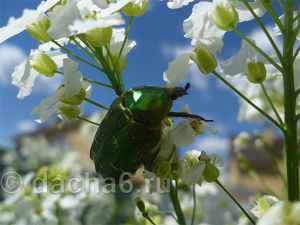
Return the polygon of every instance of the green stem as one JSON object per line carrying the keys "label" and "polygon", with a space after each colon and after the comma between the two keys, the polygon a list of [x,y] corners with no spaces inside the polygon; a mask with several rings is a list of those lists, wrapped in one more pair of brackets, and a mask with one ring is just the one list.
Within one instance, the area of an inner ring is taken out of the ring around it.
{"label": "green stem", "polygon": [[294,62],[299,54],[300,50],[300,45],[296,50],[294,56],[293,55],[293,60]]}
{"label": "green stem", "polygon": [[80,42],[76,40],[76,37],[72,37],[71,39],[75,44],[78,48],[91,58],[93,60],[97,63],[98,63],[98,60],[96,60],[94,55],[87,49],[83,46],[82,46]]}
{"label": "green stem", "polygon": [[170,191],[169,193],[174,209],[177,216],[177,221],[179,224],[180,225],[186,225],[185,217],[184,216],[183,212],[181,208],[180,202],[178,197],[177,182],[176,182],[175,186],[171,181],[170,187]]}
{"label": "green stem", "polygon": [[126,42],[127,42],[129,33],[131,29],[131,27],[134,21],[134,16],[131,16],[126,30],[124,39],[120,50],[118,56],[117,61],[117,63],[122,55]]}
{"label": "green stem", "polygon": [[296,118],[297,123],[300,119],[300,114],[297,114],[296,117]]}
{"label": "green stem", "polygon": [[220,188],[227,194],[238,207],[244,214],[249,220],[253,225],[257,224],[256,223],[254,220],[249,214],[238,201],[230,192],[230,191],[227,190],[225,186],[223,186],[221,182],[218,180],[215,181]]}
{"label": "green stem", "polygon": [[[110,88],[112,89],[113,87],[109,84],[104,83],[94,80],[84,77],[83,76],[83,80],[88,82],[90,83],[97,84],[97,85],[105,87]],[[64,75],[64,73],[60,71],[56,70],[58,71],[55,72],[61,75]]]}
{"label": "green stem", "polygon": [[92,63],[91,63],[84,59],[79,56],[78,56],[72,52],[72,51],[65,47],[61,45],[61,44],[54,40],[51,41],[54,43],[68,54],[73,57],[79,61],[80,61],[98,70],[102,72],[104,72],[103,69],[96,65]]}
{"label": "green stem", "polygon": [[268,94],[267,90],[266,89],[264,84],[262,82],[260,85],[267,100],[275,114],[278,120],[282,127],[283,125],[284,127],[284,123],[275,106],[272,101],[272,100]]}
{"label": "green stem", "polygon": [[152,225],[156,225],[156,224],[151,218],[148,214],[146,214],[142,216],[144,217],[144,218],[149,221]]}
{"label": "green stem", "polygon": [[[263,22],[258,16],[252,8],[250,4],[249,4],[247,0],[242,0],[242,1],[245,6],[250,12],[253,16],[258,24],[261,28],[267,37],[276,53],[280,61],[282,58],[282,56],[280,51],[266,27]],[[275,12],[273,10],[271,5],[268,9],[269,13],[270,13],[277,24],[279,27],[281,31],[282,29],[282,24]],[[276,15],[271,14],[273,11],[275,14]]]}
{"label": "green stem", "polygon": [[225,79],[219,74],[215,71],[212,73],[220,80],[230,88],[239,96],[253,107],[259,112],[267,119],[275,125],[281,130],[284,130],[284,128],[275,120],[269,115],[266,113],[260,108],[256,105],[249,99],[236,88],[229,82]]}
{"label": "green stem", "polygon": [[260,54],[272,64],[275,68],[281,72],[282,72],[282,70],[281,66],[277,64],[275,60],[271,57],[255,44],[255,42],[248,37],[243,33],[237,29],[232,30],[242,39],[244,40],[251,46]]}
{"label": "green stem", "polygon": [[76,117],[81,120],[89,123],[97,126],[99,126],[101,125],[88,119],[80,116]]}
{"label": "green stem", "polygon": [[283,65],[284,73],[283,71],[284,89],[284,101],[285,117],[286,131],[284,132],[285,142],[285,158],[287,177],[287,196],[289,201],[299,201],[299,164],[297,140],[297,134],[296,101],[297,98],[296,95],[294,79],[294,62],[292,61],[294,54],[293,50],[295,42],[294,35],[293,26],[294,0],[288,0],[285,7],[285,19],[284,23],[285,31],[283,34]]}
{"label": "green stem", "polygon": [[194,184],[192,188],[193,202],[193,208],[191,221],[191,225],[194,225],[196,213],[197,204],[196,191],[196,185]]}
{"label": "green stem", "polygon": [[86,78],[84,78],[82,79],[90,83],[97,84],[97,85],[109,88],[113,89],[111,88],[113,88],[112,85],[104,83],[94,80]]}
{"label": "green stem", "polygon": [[110,108],[106,106],[97,102],[87,98],[84,99],[84,100],[89,103],[94,105],[100,108],[107,110]]}
{"label": "green stem", "polygon": [[300,89],[299,89],[297,90],[296,90],[295,94],[297,99],[300,95]]}

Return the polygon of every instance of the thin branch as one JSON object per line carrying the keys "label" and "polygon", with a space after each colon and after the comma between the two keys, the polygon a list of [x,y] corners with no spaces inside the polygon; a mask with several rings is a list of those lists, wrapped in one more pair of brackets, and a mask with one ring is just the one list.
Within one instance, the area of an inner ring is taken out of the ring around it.
{"label": "thin branch", "polygon": [[80,116],[77,117],[77,118],[83,121],[87,122],[96,126],[100,126],[101,125],[88,119]]}
{"label": "thin branch", "polygon": [[[74,37],[70,39],[73,41],[74,41],[75,45],[78,47],[95,62],[100,64],[96,57],[93,54],[93,53],[88,50],[88,49],[92,50],[87,46],[88,48],[87,50],[85,47],[81,45],[79,41],[76,40],[76,37]],[[87,44],[80,39],[86,46]]]}
{"label": "thin branch", "polygon": [[[272,37],[264,24],[264,23],[260,18],[255,12],[252,8],[250,4],[249,4],[247,0],[242,0],[242,1],[245,6],[250,12],[253,16],[267,37],[276,53],[280,61],[281,59],[282,61],[282,55],[278,47],[274,41]],[[283,26],[280,20],[276,14],[273,10],[272,11],[272,7],[271,9],[268,9],[269,13],[270,13],[274,20],[277,24],[281,31],[283,31]],[[275,15],[273,15],[274,13],[275,13]]]}
{"label": "thin branch", "polygon": [[79,56],[78,56],[72,52],[72,51],[65,47],[61,45],[61,44],[54,40],[51,41],[54,43],[68,54],[73,57],[79,61],[80,61],[98,70],[102,72],[104,72],[103,69],[96,65],[87,61]]}
{"label": "thin branch", "polygon": [[191,221],[191,225],[194,225],[196,213],[197,204],[196,193],[196,188],[195,183],[192,188],[193,204],[193,208]]}
{"label": "thin branch", "polygon": [[129,33],[131,29],[131,27],[134,21],[134,16],[131,16],[129,21],[128,26],[126,30],[124,39],[120,50],[118,55],[117,62],[118,62],[123,52],[126,42],[127,42]]}
{"label": "thin branch", "polygon": [[90,83],[96,84],[100,86],[106,87],[112,89],[113,89],[112,85],[104,83],[94,80],[86,78],[84,78],[82,79]]}
{"label": "thin branch", "polygon": [[293,60],[294,62],[299,54],[300,50],[300,45],[296,50],[293,57]]}
{"label": "thin branch", "polygon": [[275,125],[281,130],[284,132],[284,128],[275,120],[269,115],[262,110],[264,109],[262,109],[256,105],[249,99],[236,88],[229,82],[225,79],[219,74],[215,71],[212,73],[225,84],[230,88],[239,96],[248,103],[252,106],[266,118]]}
{"label": "thin branch", "polygon": [[148,213],[142,216],[144,217],[144,218],[149,221],[152,225],[156,225],[156,224],[151,218],[148,214]]}
{"label": "thin branch", "polygon": [[260,85],[267,100],[275,114],[278,120],[282,127],[284,124],[284,123],[280,115],[279,114],[279,113],[272,101],[266,89],[264,84],[262,82]]}
{"label": "thin branch", "polygon": [[277,64],[275,60],[273,59],[266,53],[260,48],[249,38],[243,33],[237,29],[232,30],[242,39],[244,40],[251,46],[259,53],[265,58],[277,69],[281,72],[283,72],[283,70],[281,66]]}
{"label": "thin branch", "polygon": [[238,201],[230,192],[230,191],[226,189],[226,187],[222,185],[222,183],[218,180],[215,181],[218,185],[232,200],[239,208],[249,220],[253,225],[257,224],[256,223],[252,217],[250,215],[243,207]]}
{"label": "thin branch", "polygon": [[300,87],[298,90],[297,89],[295,94],[297,99],[300,95]]}
{"label": "thin branch", "polygon": [[175,185],[171,182],[170,186],[170,190],[169,194],[176,214],[177,216],[177,221],[179,224],[180,225],[186,225],[185,217],[182,210],[179,199],[178,198],[178,189],[177,182],[176,180]]}
{"label": "thin branch", "polygon": [[94,105],[100,108],[107,110],[109,110],[109,107],[106,106],[97,102],[87,98],[84,99],[84,100],[89,103]]}

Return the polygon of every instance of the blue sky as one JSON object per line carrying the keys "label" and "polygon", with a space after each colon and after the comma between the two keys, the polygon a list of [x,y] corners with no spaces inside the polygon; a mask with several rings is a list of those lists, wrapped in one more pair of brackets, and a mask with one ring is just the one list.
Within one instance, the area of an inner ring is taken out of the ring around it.
{"label": "blue sky", "polygon": [[[140,85],[164,85],[162,75],[169,62],[176,54],[189,46],[189,40],[183,37],[182,22],[191,12],[192,6],[177,10],[171,10],[167,8],[165,2],[156,1],[151,9],[144,17],[135,19],[130,38],[136,40],[137,46],[129,55],[129,63],[124,75],[126,87],[132,87]],[[17,88],[10,84],[10,74],[13,69],[13,60],[17,61],[29,53],[31,48],[35,48],[37,44],[27,33],[22,34],[10,39],[0,46],[0,140],[0,145],[10,145],[14,136],[19,133],[31,129],[35,126],[34,119],[30,114],[33,107],[38,104],[41,99],[51,94],[59,82],[59,78],[54,81],[45,80],[37,84],[33,94],[21,101],[16,98]],[[192,85],[189,95],[176,102],[174,109],[178,110],[187,103],[193,112],[215,121],[212,126],[219,130],[218,134],[209,134],[199,139],[194,147],[207,148],[211,150],[225,150],[227,145],[226,138],[240,131],[250,131],[262,129],[262,124],[238,123],[237,116],[239,107],[238,100],[228,89],[223,87],[212,77],[205,77],[201,75],[193,67],[189,79]],[[0,0],[0,26],[5,26],[10,16],[20,16],[24,8],[34,8],[40,2],[37,0]],[[239,40],[233,34],[227,34],[225,38],[225,47],[220,58],[226,58],[238,50],[240,46]],[[115,96],[110,90],[94,87],[92,97],[102,103],[109,105]],[[81,69],[92,78],[105,81],[104,75],[82,65]],[[253,22],[243,24],[243,30],[254,33],[259,39],[260,35],[255,29]],[[97,109],[88,105],[84,107],[87,113],[91,113]]]}

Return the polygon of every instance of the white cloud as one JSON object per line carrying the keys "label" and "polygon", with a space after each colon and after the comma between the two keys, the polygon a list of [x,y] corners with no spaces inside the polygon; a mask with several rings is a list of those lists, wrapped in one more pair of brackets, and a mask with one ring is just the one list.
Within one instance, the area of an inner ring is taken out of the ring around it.
{"label": "white cloud", "polygon": [[202,150],[209,153],[223,153],[227,151],[229,147],[229,140],[226,138],[221,137],[217,136],[206,136],[208,137],[200,138],[195,144],[195,148]]}
{"label": "white cloud", "polygon": [[3,44],[1,45],[0,46],[0,84],[6,84],[10,83],[10,75],[11,75],[13,71],[15,66],[22,62],[26,57],[26,56],[23,50],[17,46],[9,44]]}
{"label": "white cloud", "polygon": [[20,121],[17,125],[17,129],[21,132],[29,132],[34,130],[37,126],[38,125],[34,122],[29,120],[24,120]]}

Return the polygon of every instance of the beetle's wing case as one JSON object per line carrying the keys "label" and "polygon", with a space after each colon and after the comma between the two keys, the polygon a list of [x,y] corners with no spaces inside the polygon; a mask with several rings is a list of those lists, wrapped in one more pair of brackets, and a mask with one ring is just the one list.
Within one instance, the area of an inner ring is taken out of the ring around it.
{"label": "beetle's wing case", "polygon": [[90,153],[91,158],[95,163],[96,171],[104,177],[110,177],[118,180],[122,172],[127,172],[134,173],[142,163],[146,168],[150,168],[156,155],[157,146],[160,141],[162,133],[162,124],[149,125],[135,121],[132,117],[128,108],[125,108],[123,104],[123,97],[121,96],[114,101],[109,111],[99,127],[95,136]]}

